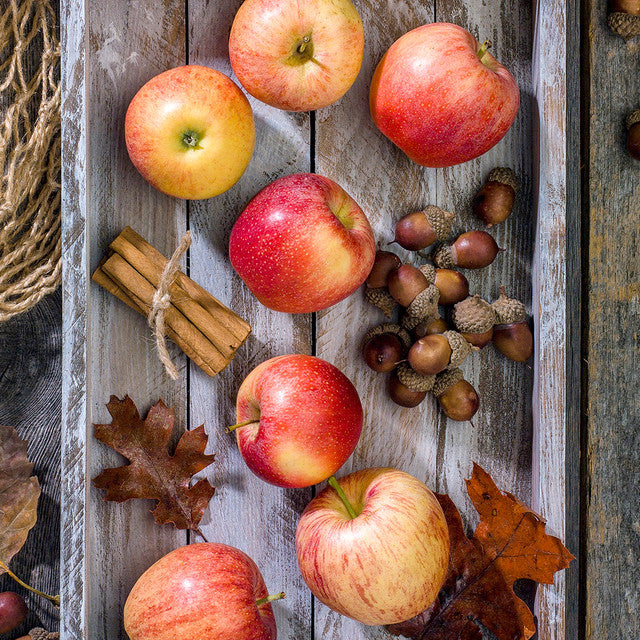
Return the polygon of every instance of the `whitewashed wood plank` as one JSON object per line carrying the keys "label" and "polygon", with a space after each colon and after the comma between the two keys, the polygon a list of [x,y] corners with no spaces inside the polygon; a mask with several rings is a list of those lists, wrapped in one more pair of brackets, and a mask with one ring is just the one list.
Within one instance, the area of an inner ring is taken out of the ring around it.
{"label": "whitewashed wood plank", "polygon": [[[246,203],[263,187],[279,176],[310,169],[309,119],[306,114],[293,115],[267,106],[251,99],[256,122],[256,150],[247,172],[234,188],[220,197],[190,205],[190,223],[194,237],[190,260],[191,276],[251,323],[253,332],[230,366],[212,381],[194,366],[190,368],[190,408],[192,426],[205,422],[211,439],[209,450],[218,455],[213,474],[208,470],[204,472],[217,487],[217,494],[201,527],[209,540],[231,544],[247,552],[257,563],[271,592],[286,591],[287,598],[273,605],[280,638],[310,638],[311,616],[311,595],[302,581],[296,562],[294,539],[297,520],[310,498],[310,490],[288,491],[268,485],[253,475],[242,460],[233,437],[224,433],[224,427],[235,422],[235,395],[244,377],[258,364],[273,356],[290,353],[311,353],[310,317],[277,313],[261,306],[234,272],[228,259],[228,237],[234,222]],[[189,0],[189,62],[215,67],[230,76],[231,72],[228,56],[228,34],[236,11],[242,2],[238,0],[214,3],[203,0]]]}
{"label": "whitewashed wood plank", "polygon": [[[534,265],[535,377],[533,400],[534,429],[533,434],[533,506],[548,522],[547,528],[562,538],[567,537],[566,500],[578,498],[567,494],[567,438],[567,348],[570,337],[567,333],[567,242],[578,241],[567,234],[567,75],[567,2],[549,3],[539,2],[535,24],[533,59],[533,86],[538,120],[536,127],[538,137],[536,147],[539,153],[537,189],[538,220]],[[540,638],[552,640],[564,640],[566,636],[566,575],[562,572],[557,575],[553,586],[542,585],[539,589],[536,603]]]}
{"label": "whitewashed wood plank", "polygon": [[[377,130],[371,119],[368,100],[370,81],[377,64],[390,45],[406,31],[434,20],[434,3],[409,0],[384,4],[384,9],[376,2],[366,0],[356,4],[365,25],[365,53],[361,72],[353,87],[340,102],[317,113],[316,162],[317,172],[335,180],[360,204],[371,222],[377,241],[382,244],[392,239],[395,221],[403,215],[431,203],[436,204],[436,171],[424,169],[413,163]],[[365,424],[360,441],[353,455],[337,475],[344,475],[354,470],[374,466],[393,466],[411,473],[436,490],[437,482],[439,427],[439,413],[433,398],[429,398],[417,409],[403,409],[392,403],[387,394],[387,376],[373,373],[364,363],[360,350],[363,335],[367,328],[384,320],[383,315],[364,301],[362,292],[358,291],[344,302],[317,314],[317,354],[339,367],[354,383],[360,394],[365,412]],[[339,615],[316,601],[314,638],[326,640],[386,639],[389,634],[381,627],[368,627]]]}
{"label": "whitewashed wood plank", "polygon": [[[70,101],[72,92],[85,97],[79,109],[64,112],[71,140],[77,141],[77,147],[65,149],[65,163],[76,162],[67,188],[78,190],[75,199],[67,198],[64,207],[67,241],[65,290],[71,298],[65,328],[65,402],[77,410],[71,423],[68,417],[65,438],[76,450],[64,452],[69,473],[82,473],[84,487],[75,486],[77,509],[85,498],[87,508],[75,516],[81,537],[64,535],[65,554],[84,554],[83,576],[77,578],[84,592],[82,606],[74,599],[63,613],[63,628],[68,638],[126,638],[122,622],[122,607],[132,585],[142,572],[161,555],[187,541],[186,533],[156,526],[150,514],[150,503],[131,502],[120,505],[103,501],[103,493],[90,486],[90,480],[104,468],[122,463],[122,458],[93,439],[91,422],[111,420],[105,407],[110,395],[130,394],[143,413],[160,397],[175,407],[178,427],[185,428],[186,379],[173,384],[166,376],[153,350],[145,320],[94,284],[88,286],[88,278],[114,237],[128,223],[162,251],[170,255],[185,228],[186,205],[152,189],[139,175],[128,159],[124,141],[124,113],[136,90],[153,75],[185,62],[184,3],[170,0],[152,5],[131,2],[124,11],[119,3],[86,2],[68,4],[69,19],[85,15],[84,34],[77,34],[73,43],[67,40],[65,52],[76,51],[87,67],[78,70],[77,86],[68,85],[66,95]],[[184,371],[186,362],[181,355],[175,357]],[[68,251],[77,251],[76,260]],[[64,575],[69,563],[65,558]]]}

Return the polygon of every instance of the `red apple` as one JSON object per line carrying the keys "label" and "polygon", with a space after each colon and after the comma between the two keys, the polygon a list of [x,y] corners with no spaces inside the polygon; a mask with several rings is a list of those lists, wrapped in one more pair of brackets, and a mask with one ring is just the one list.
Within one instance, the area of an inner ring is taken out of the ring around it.
{"label": "red apple", "polygon": [[255,132],[252,111],[248,101],[237,85],[224,74],[204,66],[188,65],[169,70],[152,78],[135,95],[128,108],[125,121],[125,139],[130,158],[143,177],[165,194],[188,199],[203,199],[219,195],[235,184],[243,174],[252,156],[255,139]]}
{"label": "red apple", "polygon": [[238,392],[236,409],[238,424],[249,423],[236,429],[237,441],[241,453],[248,466],[257,476],[270,483],[287,488],[311,486],[324,480],[337,471],[351,455],[357,443],[362,429],[363,413],[358,393],[348,378],[333,365],[316,357],[304,355],[289,355],[273,358],[259,365],[245,379]]}
{"label": "red apple", "polygon": [[309,111],[328,106],[343,96],[355,81],[361,67],[364,45],[364,32],[361,18],[350,0],[245,0],[235,18],[230,35],[229,50],[232,67],[240,82],[249,93],[271,106],[291,111]]}
{"label": "red apple", "polygon": [[375,244],[372,230],[364,213],[354,200],[337,184],[328,178],[313,174],[294,174],[276,180],[256,195],[239,217],[231,232],[229,251],[231,262],[237,272],[262,304],[277,311],[299,313],[313,312],[332,306],[357,290],[367,278],[375,259]]}
{"label": "red apple", "polygon": [[124,609],[124,626],[130,640],[196,640],[200,639],[231,640],[276,640],[276,626],[270,601],[281,597],[285,594],[269,597],[260,571],[251,558],[241,551],[227,545],[211,543],[199,543],[182,547],[169,553],[152,565],[138,580],[128,596]]}
{"label": "red apple", "polygon": [[519,107],[519,90],[513,77],[468,31],[456,25],[445,23],[433,23],[412,30],[394,43],[380,62],[373,77],[370,95],[370,106],[374,122],[383,133],[418,164],[429,167],[444,167],[462,163],[482,155],[500,141],[512,125]]}
{"label": "red apple", "polygon": [[[449,536],[444,514],[434,494],[421,481],[397,469],[375,468],[355,472],[329,486],[307,506],[298,524],[296,535],[296,548],[299,567],[306,584],[319,600],[335,611],[368,625],[386,625],[408,620],[429,607],[436,598],[444,582],[449,563]],[[341,499],[334,486],[345,493],[345,502]]]}

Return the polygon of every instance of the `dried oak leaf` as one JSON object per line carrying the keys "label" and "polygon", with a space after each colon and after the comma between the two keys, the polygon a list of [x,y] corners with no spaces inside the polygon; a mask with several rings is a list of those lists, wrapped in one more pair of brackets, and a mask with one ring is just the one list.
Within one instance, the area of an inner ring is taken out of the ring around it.
{"label": "dried oak leaf", "polygon": [[207,439],[203,426],[184,433],[177,444],[174,454],[170,455],[168,448],[174,425],[174,412],[161,401],[151,407],[144,422],[129,395],[122,400],[112,395],[107,407],[113,419],[111,424],[95,424],[94,429],[95,437],[130,460],[130,465],[105,470],[93,480],[94,486],[106,490],[105,500],[120,502],[133,498],[157,500],[158,504],[153,513],[155,521],[159,524],[173,523],[178,529],[198,530],[198,525],[215,490],[205,478],[190,486],[191,477],[214,462],[214,455],[204,455]]}
{"label": "dried oak leaf", "polygon": [[468,494],[480,516],[480,522],[472,539],[467,538],[459,512],[447,495],[437,495],[449,527],[451,552],[449,568],[445,583],[435,603],[427,610],[408,621],[387,627],[392,633],[419,640],[481,640],[482,634],[479,625],[486,627],[500,640],[527,640],[535,634],[535,619],[526,604],[514,594],[513,587],[515,580],[525,578],[552,585],[555,572],[566,568],[574,558],[558,538],[545,533],[545,521],[511,494],[499,490],[489,474],[474,463],[472,478],[467,481]]}
{"label": "dried oak leaf", "polygon": [[[13,428],[0,425],[0,559],[6,566],[24,544],[30,530],[36,523],[38,502],[41,491],[37,478],[32,476],[33,466],[27,456],[27,442],[22,440]],[[0,565],[0,575],[4,570]]]}

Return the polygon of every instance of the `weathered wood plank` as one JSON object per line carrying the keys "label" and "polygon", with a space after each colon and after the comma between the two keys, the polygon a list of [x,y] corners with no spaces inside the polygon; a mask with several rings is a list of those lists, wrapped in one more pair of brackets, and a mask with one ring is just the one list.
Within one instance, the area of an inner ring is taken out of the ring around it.
{"label": "weathered wood plank", "polygon": [[631,158],[624,148],[624,118],[640,106],[640,37],[626,42],[609,32],[606,24],[606,3],[587,2],[587,66],[592,75],[587,97],[590,143],[588,161],[589,189],[587,193],[589,214],[588,312],[586,318],[587,410],[586,487],[584,559],[586,581],[585,624],[584,637],[590,640],[601,637],[637,637],[640,633],[637,605],[640,601],[640,572],[638,560],[640,545],[638,470],[640,459],[640,395],[638,391],[638,372],[640,368],[640,299],[638,247],[640,243],[640,162]]}
{"label": "weathered wood plank", "polygon": [[[28,451],[42,489],[38,510],[38,521],[28,537],[25,545],[12,562],[12,570],[27,582],[48,593],[59,593],[60,490],[61,346],[61,296],[60,291],[40,301],[33,309],[0,325],[0,424],[14,426],[21,437],[29,441]],[[26,622],[15,632],[16,636],[23,635],[36,625],[55,630],[58,626],[58,610],[49,602],[22,589],[6,574],[0,577],[0,591],[17,590],[27,601],[30,612]]]}
{"label": "weathered wood plank", "polygon": [[[230,366],[212,381],[195,367],[190,367],[190,400],[191,422],[193,426],[205,422],[210,436],[210,450],[218,455],[212,480],[218,489],[202,528],[209,540],[223,542],[241,548],[255,560],[263,574],[271,592],[286,591],[286,599],[274,605],[279,637],[302,639],[310,637],[311,597],[297,569],[294,541],[297,519],[310,498],[310,490],[286,491],[266,484],[251,473],[240,456],[233,436],[225,434],[224,427],[235,422],[235,397],[242,380],[258,364],[275,355],[312,352],[310,317],[277,313],[261,306],[233,271],[228,259],[228,239],[232,225],[246,203],[264,186],[281,175],[310,170],[309,119],[306,114],[294,115],[267,106],[252,99],[257,131],[256,150],[248,170],[236,186],[222,197],[190,204],[190,222],[194,237],[190,260],[191,276],[251,323],[253,332]],[[189,0],[189,63],[209,65],[231,75],[228,57],[228,33],[241,0],[217,3],[200,0]]]}
{"label": "weathered wood plank", "polygon": [[[143,412],[160,396],[175,407],[179,428],[185,428],[186,382],[173,383],[167,379],[155,355],[144,319],[86,280],[112,240],[128,223],[162,251],[171,254],[185,228],[186,206],[153,190],[131,166],[124,143],[123,129],[126,106],[139,87],[153,75],[185,61],[184,2],[169,0],[151,5],[131,3],[126,6],[88,1],[66,4],[68,37],[65,50],[69,56],[66,93],[65,121],[68,128],[65,218],[67,249],[76,256],[67,262],[66,296],[72,297],[65,320],[66,352],[65,401],[74,418],[67,418],[65,473],[74,478],[72,504],[66,518],[65,553],[77,554],[78,582],[63,614],[63,627],[68,638],[102,637],[113,639],[126,637],[122,625],[122,606],[135,579],[157,558],[188,540],[185,533],[155,526],[146,503],[104,503],[102,493],[90,487],[90,479],[105,467],[120,464],[121,458],[92,439],[90,423],[110,420],[104,406],[111,394],[130,394]],[[80,509],[84,491],[87,499],[86,511]],[[186,370],[183,356],[177,357],[181,370]]]}

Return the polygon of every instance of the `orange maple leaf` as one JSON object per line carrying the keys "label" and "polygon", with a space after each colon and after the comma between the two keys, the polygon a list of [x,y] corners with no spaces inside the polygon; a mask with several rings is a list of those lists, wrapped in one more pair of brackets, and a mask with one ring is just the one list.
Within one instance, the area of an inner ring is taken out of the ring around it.
{"label": "orange maple leaf", "polygon": [[208,480],[202,479],[190,486],[191,477],[214,462],[214,456],[204,454],[208,439],[203,426],[184,433],[178,443],[172,456],[167,448],[174,428],[174,411],[159,400],[149,411],[143,421],[133,401],[127,395],[123,401],[112,395],[107,407],[113,419],[111,424],[94,424],[96,438],[126,457],[131,464],[106,470],[92,480],[95,487],[106,490],[105,500],[120,502],[136,498],[156,500],[158,504],[153,512],[155,521],[160,524],[172,523],[179,529],[191,529],[199,532],[198,525],[215,490]]}
{"label": "orange maple leaf", "polygon": [[480,640],[482,636],[479,625],[486,627],[500,640],[528,640],[536,633],[533,615],[525,603],[513,592],[513,583],[518,579],[526,578],[542,583],[552,584],[555,572],[566,568],[574,558],[559,539],[545,532],[545,522],[542,518],[512,495],[498,489],[490,475],[475,463],[472,477],[467,483],[468,493],[481,519],[473,537],[469,539],[465,534],[461,516],[448,495],[437,495],[449,526],[451,553],[448,575],[438,598],[430,608],[409,621],[388,627],[392,633],[420,640]]}

